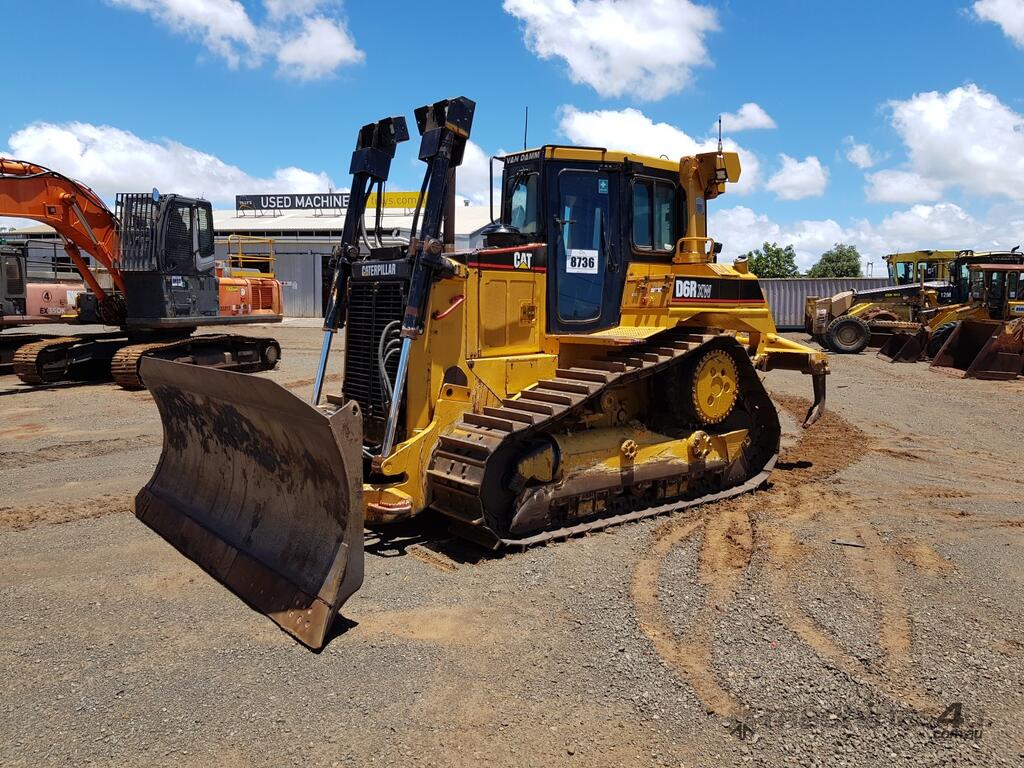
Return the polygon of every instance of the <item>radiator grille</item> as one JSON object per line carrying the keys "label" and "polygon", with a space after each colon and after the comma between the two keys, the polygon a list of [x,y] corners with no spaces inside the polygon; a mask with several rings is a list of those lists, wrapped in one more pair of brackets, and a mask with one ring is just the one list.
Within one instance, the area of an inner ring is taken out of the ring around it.
{"label": "radiator grille", "polygon": [[[345,369],[343,389],[345,396],[358,402],[363,416],[364,440],[369,446],[381,443],[388,411],[388,405],[379,370],[378,359],[379,340],[390,322],[402,320],[406,291],[406,282],[372,282],[352,281],[350,285],[345,350]],[[398,354],[390,356],[387,365],[389,378],[393,383],[397,372]],[[404,439],[404,396],[395,442]]]}

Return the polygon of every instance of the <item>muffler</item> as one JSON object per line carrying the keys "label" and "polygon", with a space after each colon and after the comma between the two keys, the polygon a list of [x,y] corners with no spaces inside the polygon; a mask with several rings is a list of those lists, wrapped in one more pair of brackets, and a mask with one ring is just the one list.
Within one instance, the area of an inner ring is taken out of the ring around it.
{"label": "muffler", "polygon": [[135,512],[139,519],[233,592],[308,647],[321,648],[340,606],[361,586],[363,574],[362,421],[354,401],[323,410],[311,406],[275,382],[259,377],[144,357],[140,372],[158,407],[163,426],[163,451],[153,477],[135,498]]}

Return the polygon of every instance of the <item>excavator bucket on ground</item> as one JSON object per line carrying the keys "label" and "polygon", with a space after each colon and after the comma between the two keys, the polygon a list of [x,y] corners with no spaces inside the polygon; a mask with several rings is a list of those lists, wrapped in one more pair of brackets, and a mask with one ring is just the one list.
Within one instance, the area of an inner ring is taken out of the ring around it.
{"label": "excavator bucket on ground", "polygon": [[274,382],[254,376],[149,358],[142,360],[141,374],[157,405],[163,425],[163,452],[153,477],[135,498],[135,514],[147,525],[253,607],[309,647],[321,648],[341,604],[362,585],[363,573],[362,421],[358,406],[352,401],[329,416]]}
{"label": "excavator bucket on ground", "polygon": [[894,363],[901,362],[907,362],[911,363],[919,361],[923,357],[929,336],[928,328],[922,328],[913,333],[898,331],[893,333],[882,346],[877,353],[877,357]]}
{"label": "excavator bucket on ground", "polygon": [[940,371],[966,378],[1005,380],[1013,379],[1024,373],[1024,321],[1006,322],[974,319],[961,321],[933,360],[931,367]]}

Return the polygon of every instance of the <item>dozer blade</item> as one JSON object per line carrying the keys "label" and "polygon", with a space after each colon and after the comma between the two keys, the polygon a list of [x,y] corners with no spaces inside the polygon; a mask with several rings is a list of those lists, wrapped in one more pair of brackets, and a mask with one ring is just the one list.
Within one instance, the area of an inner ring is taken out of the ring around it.
{"label": "dozer blade", "polygon": [[894,363],[901,362],[917,362],[922,358],[929,338],[929,332],[926,328],[922,328],[913,334],[901,331],[894,332],[881,347],[876,356]]}
{"label": "dozer blade", "polygon": [[269,379],[145,357],[140,372],[158,407],[164,431],[162,455],[153,477],[134,499],[137,517],[233,592],[307,646],[320,649],[341,604],[361,586],[363,576],[362,423],[358,407],[351,401],[329,416]]}
{"label": "dozer blade", "polygon": [[963,377],[996,380],[1009,380],[1021,375],[1024,364],[1024,324],[1017,321],[1008,324],[1000,321],[971,319],[961,321],[933,360],[932,367],[944,372]]}

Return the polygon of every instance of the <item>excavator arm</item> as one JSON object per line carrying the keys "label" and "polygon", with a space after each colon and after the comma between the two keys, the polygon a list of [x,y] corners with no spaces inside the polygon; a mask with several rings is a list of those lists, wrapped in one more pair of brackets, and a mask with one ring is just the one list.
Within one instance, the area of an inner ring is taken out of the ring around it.
{"label": "excavator arm", "polygon": [[115,216],[96,193],[84,185],[50,169],[28,162],[0,158],[0,216],[26,218],[46,224],[54,228],[63,241],[65,250],[102,307],[109,306],[113,298],[101,285],[81,253],[87,252],[110,273],[115,287],[123,294],[124,282],[117,263],[120,251],[120,240]]}

